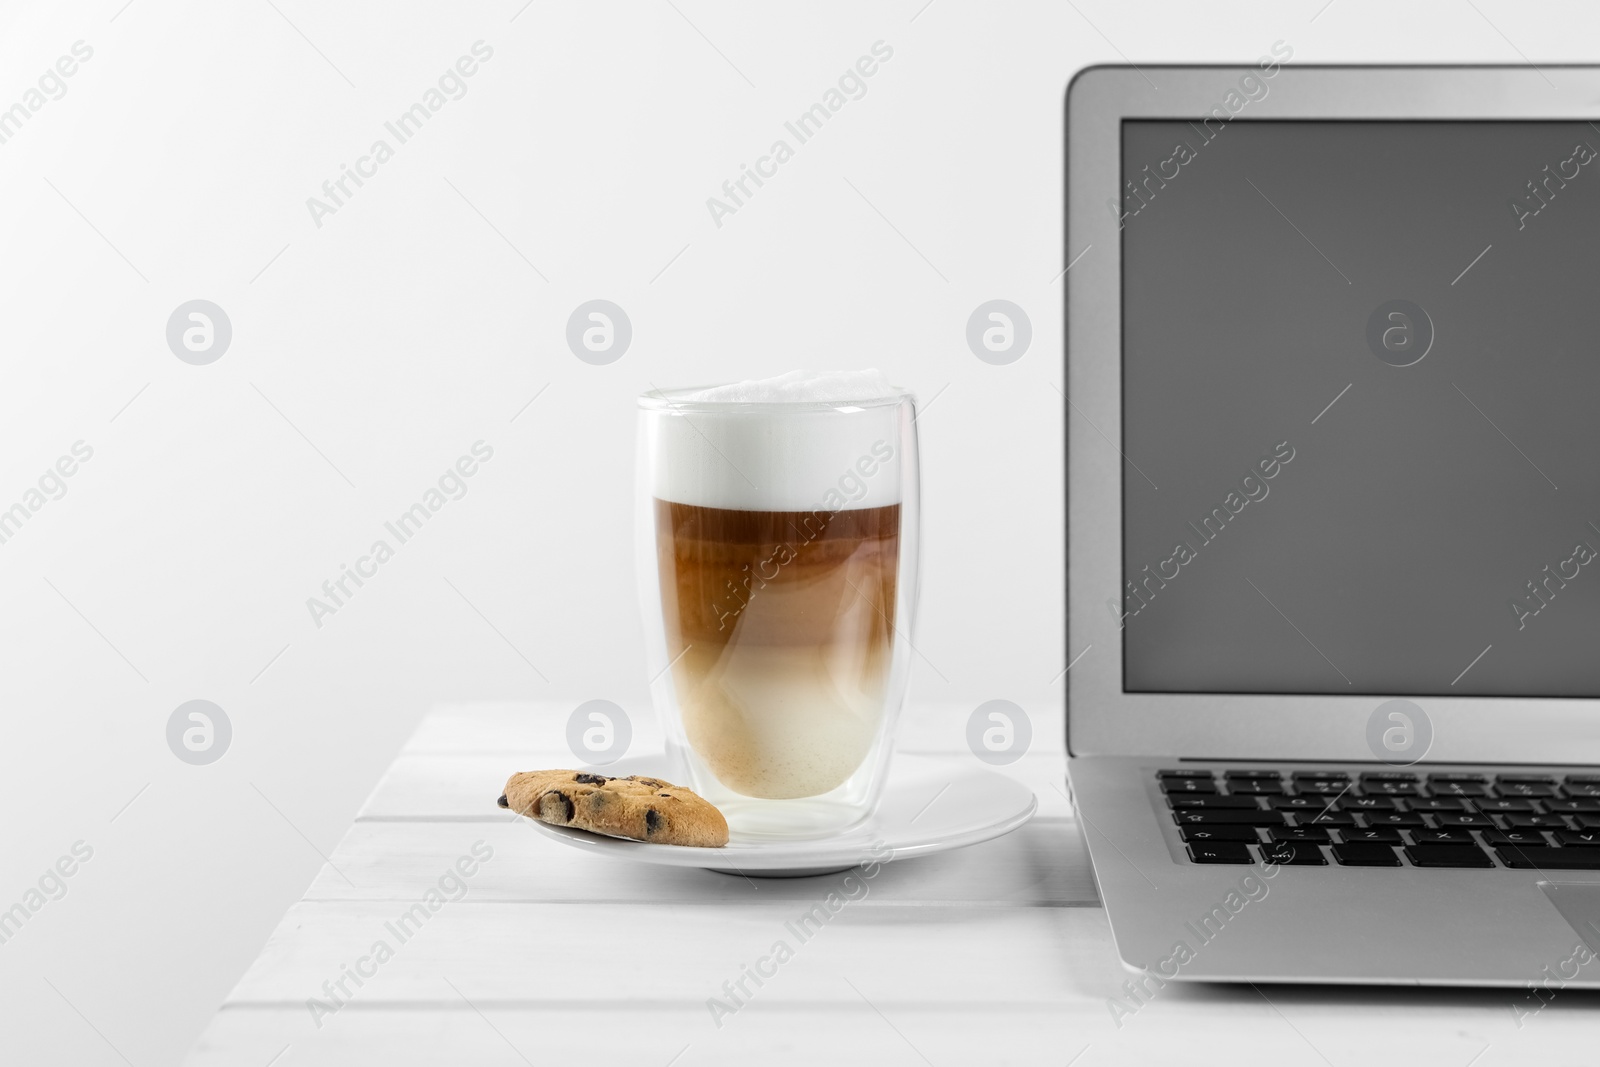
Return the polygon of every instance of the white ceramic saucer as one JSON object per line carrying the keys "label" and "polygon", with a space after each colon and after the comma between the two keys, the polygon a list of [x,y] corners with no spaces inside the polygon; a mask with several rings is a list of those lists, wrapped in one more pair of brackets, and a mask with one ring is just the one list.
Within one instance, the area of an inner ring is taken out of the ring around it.
{"label": "white ceramic saucer", "polygon": [[[912,858],[969,846],[1002,836],[1028,822],[1038,805],[1033,792],[1018,782],[959,757],[895,755],[877,811],[860,825],[830,836],[789,841],[733,833],[725,848],[702,848],[662,845],[608,837],[531,820],[532,825],[560,843],[606,857],[677,867],[703,868],[723,873],[773,877],[797,877],[843,871],[864,863]],[[622,760],[599,771],[614,776],[641,774],[671,777],[664,756]]]}

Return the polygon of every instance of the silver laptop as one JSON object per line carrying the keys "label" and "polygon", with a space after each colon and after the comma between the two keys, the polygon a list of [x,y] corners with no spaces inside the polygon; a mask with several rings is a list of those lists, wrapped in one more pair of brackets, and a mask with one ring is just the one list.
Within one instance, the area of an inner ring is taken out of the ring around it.
{"label": "silver laptop", "polygon": [[1067,99],[1068,726],[1069,780],[1121,958],[1146,979],[1600,986],[1600,470],[1600,68],[1307,68],[1277,49],[1251,67],[1094,67],[1073,79]]}

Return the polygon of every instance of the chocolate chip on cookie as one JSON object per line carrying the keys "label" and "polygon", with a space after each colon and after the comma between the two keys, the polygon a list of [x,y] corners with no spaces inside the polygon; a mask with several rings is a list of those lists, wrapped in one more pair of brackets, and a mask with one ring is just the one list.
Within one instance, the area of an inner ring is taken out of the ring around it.
{"label": "chocolate chip on cookie", "polygon": [[652,777],[632,776],[622,778],[568,770],[549,770],[513,774],[497,804],[552,825],[569,826],[600,834],[656,843],[718,848],[728,842],[727,822],[716,807],[692,791]]}

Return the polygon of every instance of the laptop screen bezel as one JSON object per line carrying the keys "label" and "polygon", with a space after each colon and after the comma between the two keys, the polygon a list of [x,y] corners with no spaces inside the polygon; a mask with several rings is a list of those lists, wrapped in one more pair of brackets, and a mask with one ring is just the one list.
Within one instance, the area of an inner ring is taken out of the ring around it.
{"label": "laptop screen bezel", "polygon": [[[1122,600],[1122,347],[1121,240],[1115,206],[1121,202],[1123,121],[1127,119],[1203,119],[1219,107],[1247,75],[1263,81],[1259,66],[1095,67],[1078,73],[1067,90],[1066,111],[1067,204],[1064,255],[1072,266],[1065,276],[1067,507],[1067,649],[1067,741],[1069,754],[1289,760],[1373,760],[1367,741],[1367,719],[1389,696],[1131,693],[1123,689],[1122,632],[1112,607]],[[1296,67],[1290,60],[1265,81],[1271,91],[1240,109],[1231,120],[1500,120],[1600,122],[1600,67]],[[1426,713],[1433,735],[1426,762],[1529,762],[1600,763],[1600,701],[1582,698],[1408,697]]]}

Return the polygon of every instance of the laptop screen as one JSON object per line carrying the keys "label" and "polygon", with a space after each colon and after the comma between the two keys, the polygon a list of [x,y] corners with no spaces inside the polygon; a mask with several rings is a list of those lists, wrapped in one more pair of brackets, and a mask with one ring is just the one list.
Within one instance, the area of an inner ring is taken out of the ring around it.
{"label": "laptop screen", "polygon": [[1122,252],[1123,602],[1106,606],[1122,619],[1126,692],[1600,697],[1600,126],[1569,122],[1239,121],[1125,121],[1122,128]]}

